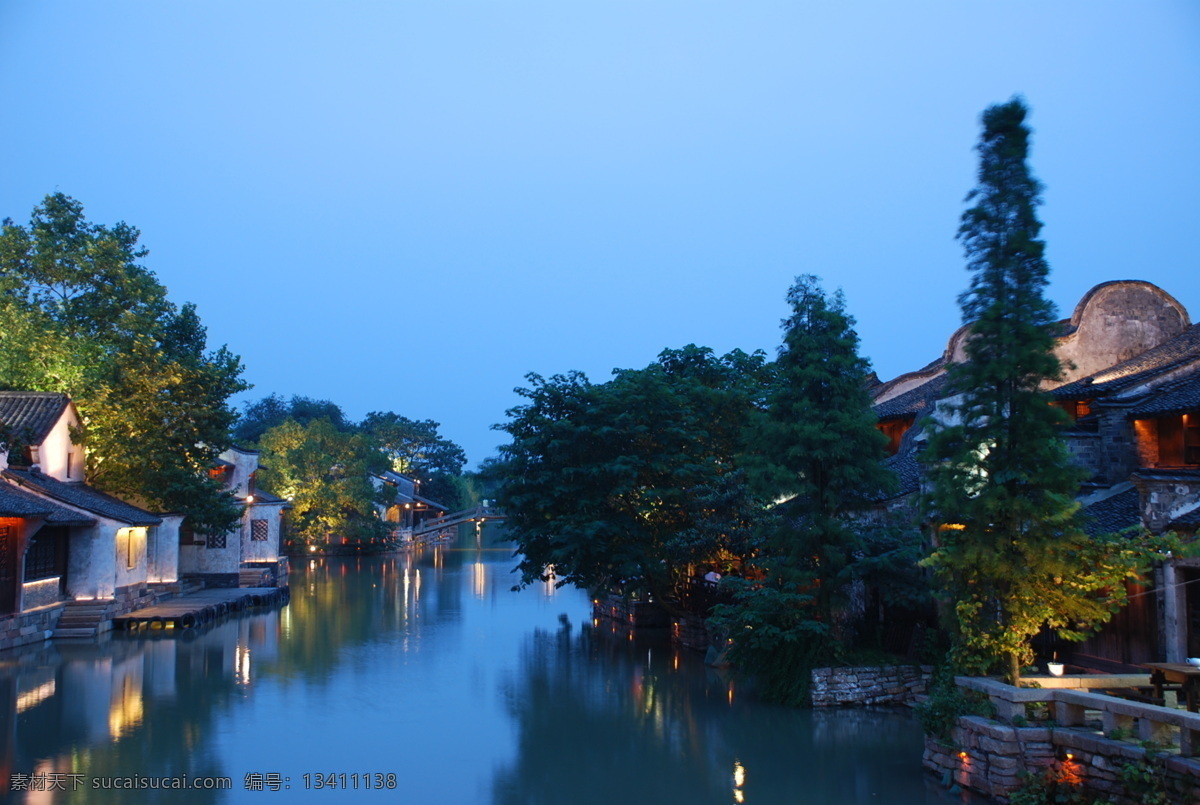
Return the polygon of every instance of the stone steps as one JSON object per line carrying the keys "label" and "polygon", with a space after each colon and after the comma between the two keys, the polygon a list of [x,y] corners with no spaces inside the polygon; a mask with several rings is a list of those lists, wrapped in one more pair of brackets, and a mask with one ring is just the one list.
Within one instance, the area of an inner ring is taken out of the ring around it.
{"label": "stone steps", "polygon": [[92,602],[68,602],[60,616],[52,635],[54,639],[71,638],[92,638],[98,634],[100,625],[107,617],[108,605]]}
{"label": "stone steps", "polygon": [[239,588],[258,588],[272,586],[269,571],[261,568],[243,569],[239,571]]}

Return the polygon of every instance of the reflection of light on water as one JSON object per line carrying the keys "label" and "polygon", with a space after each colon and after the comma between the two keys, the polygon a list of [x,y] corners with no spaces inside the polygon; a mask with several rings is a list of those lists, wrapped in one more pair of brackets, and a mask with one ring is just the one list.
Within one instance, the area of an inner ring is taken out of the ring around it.
{"label": "reflection of light on water", "polygon": [[[64,790],[51,787],[50,780],[56,779],[54,775],[64,775],[60,778],[65,780],[65,790],[71,790],[74,786],[73,780],[65,776],[74,770],[65,759],[59,759],[57,765],[55,759],[46,759],[36,763],[32,777],[47,781],[42,790],[37,790],[32,786],[24,792],[26,805],[49,805],[55,802],[58,790]],[[81,754],[86,758],[86,750]]]}
{"label": "reflection of light on water", "polygon": [[486,590],[486,568],[481,560],[476,562],[473,566],[474,593],[477,598],[482,600],[485,596]]}
{"label": "reflection of light on water", "polygon": [[246,685],[250,684],[251,668],[250,648],[240,644],[235,647],[235,681],[240,684]]}
{"label": "reflection of light on water", "polygon": [[56,681],[52,679],[31,690],[24,692],[17,697],[16,706],[16,712],[20,714],[42,702],[54,695],[56,691]]}
{"label": "reflection of light on water", "polygon": [[291,620],[290,615],[291,611],[290,607],[284,606],[281,611],[282,633],[286,636],[290,635],[291,629]]}
{"label": "reflection of light on water", "polygon": [[745,767],[738,761],[735,760],[733,773],[734,791],[733,789],[735,803],[741,803],[745,802],[743,787],[745,783],[746,773]]}
{"label": "reflection of light on water", "polygon": [[421,573],[419,568],[414,570],[414,576],[413,599],[414,603],[419,599],[421,586]]}
{"label": "reflection of light on water", "polygon": [[557,578],[554,565],[551,564],[546,567],[545,574],[544,590],[547,597],[554,596],[557,591]]}
{"label": "reflection of light on water", "polygon": [[144,707],[140,685],[136,685],[131,676],[125,676],[122,681],[122,687],[120,693],[114,696],[110,704],[109,723],[110,734],[113,739],[118,739],[127,734],[142,723],[144,712]]}

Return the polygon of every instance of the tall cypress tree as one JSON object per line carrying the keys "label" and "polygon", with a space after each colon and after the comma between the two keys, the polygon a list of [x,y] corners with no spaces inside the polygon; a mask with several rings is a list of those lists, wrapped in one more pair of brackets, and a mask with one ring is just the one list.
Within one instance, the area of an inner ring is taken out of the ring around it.
{"label": "tall cypress tree", "polygon": [[826,295],[815,276],[799,276],[787,295],[792,314],[783,322],[784,334],[765,411],[758,412],[749,426],[747,466],[753,487],[767,500],[784,500],[771,517],[763,517],[764,545],[759,561],[767,577],[760,583],[732,581],[737,603],[719,608],[716,622],[733,638],[732,660],[757,676],[766,696],[792,704],[804,701],[809,668],[832,659],[843,649],[832,628],[839,594],[853,576],[853,564],[867,549],[856,526],[847,516],[870,495],[892,486],[892,475],[882,464],[886,439],[876,428],[865,383],[870,364],[858,354],[858,337],[841,293]]}
{"label": "tall cypress tree", "polygon": [[1044,296],[1049,274],[1036,210],[1042,188],[1027,166],[1030,131],[1025,122],[1028,110],[1019,98],[984,111],[977,187],[966,198],[974,204],[963,215],[959,232],[972,276],[970,288],[960,298],[964,322],[971,325],[964,362],[949,367],[949,389],[956,396],[944,409],[950,414],[936,431],[929,448],[932,516],[941,523],[936,548],[926,564],[933,567],[954,607],[957,661],[964,670],[987,672],[999,665],[1014,684],[1022,665],[1033,659],[1031,640],[1046,624],[1059,629],[1060,636],[1081,638],[1107,620],[1120,603],[1104,590],[1136,572],[1138,557],[1087,538],[1076,523],[1076,496],[1080,475],[1060,434],[1062,416],[1039,388],[1062,377],[1062,368],[1054,352],[1056,320],[1054,307]]}

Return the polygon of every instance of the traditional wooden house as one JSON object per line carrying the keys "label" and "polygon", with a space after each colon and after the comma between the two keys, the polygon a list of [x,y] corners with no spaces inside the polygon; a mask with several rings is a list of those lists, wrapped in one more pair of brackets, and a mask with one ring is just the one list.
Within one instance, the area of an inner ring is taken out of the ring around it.
{"label": "traditional wooden house", "polygon": [[216,534],[202,534],[184,525],[179,536],[180,576],[187,581],[200,582],[209,587],[266,586],[287,586],[287,562],[281,551],[285,512],[291,504],[258,486],[259,452],[232,446],[220,455],[220,460],[211,472],[244,508],[238,524],[232,531]]}
{"label": "traditional wooden house", "polygon": [[371,480],[376,489],[386,486],[394,490],[394,496],[390,504],[377,506],[378,514],[383,521],[389,524],[392,539],[404,544],[412,540],[412,529],[425,520],[443,516],[449,509],[443,504],[423,496],[419,492],[419,482],[408,476],[389,470],[380,474],[372,475]]}
{"label": "traditional wooden house", "polygon": [[178,517],[157,515],[96,490],[84,482],[85,455],[83,447],[71,437],[81,428],[78,413],[65,394],[8,391],[0,393],[0,423],[5,427],[7,443],[0,460],[0,648],[40,639],[56,624],[65,601],[98,601],[107,617],[123,613],[175,591]]}
{"label": "traditional wooden house", "polygon": [[[1063,433],[1076,460],[1089,473],[1081,497],[1087,527],[1095,532],[1114,532],[1140,525],[1157,534],[1168,529],[1194,534],[1200,521],[1200,331],[1181,304],[1158,287],[1138,280],[1099,284],[1085,295],[1063,327],[1055,349],[1067,370],[1062,381],[1047,387],[1055,404],[1066,410],[1073,424]],[[1157,569],[1153,590],[1134,589],[1131,604],[1100,635],[1076,648],[1081,664],[1127,664],[1200,655],[1200,583],[1200,561],[1175,559]],[[949,402],[945,383],[948,364],[962,360],[969,327],[960,328],[951,338],[942,356],[924,367],[871,388],[880,430],[889,437],[887,462],[901,481],[897,493],[877,503],[880,513],[915,509],[924,476],[918,456],[926,441],[925,417],[942,418]]]}

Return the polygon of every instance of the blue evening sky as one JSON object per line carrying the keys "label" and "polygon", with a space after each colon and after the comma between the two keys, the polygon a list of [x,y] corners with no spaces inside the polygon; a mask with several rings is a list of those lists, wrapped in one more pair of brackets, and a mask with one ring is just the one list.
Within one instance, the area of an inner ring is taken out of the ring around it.
{"label": "blue evening sky", "polygon": [[613,0],[262,1],[0,0],[0,214],[24,223],[43,195],[58,190],[81,200],[91,221],[139,226],[154,270],[177,303],[195,301],[214,345],[225,343],[244,358],[253,400],[272,392],[332,399],[356,419],[375,409],[435,420],[478,463],[505,437],[494,431],[528,371],[546,375],[578,369],[602,381],[614,367],[644,367],[664,348],[696,343],[717,349],[776,350],[786,290],[797,273],[814,273],[845,292],[867,355],[884,380],[934,359],[960,321],[956,298],[968,281],[955,231],[974,173],[979,114],[1019,92],[1033,109],[1033,171],[1047,185],[1042,213],[1052,273],[1051,294],[1064,317],[1088,288],[1103,280],[1133,278],[1159,283],[1200,318],[1200,9],[1196,0],[980,2]]}

